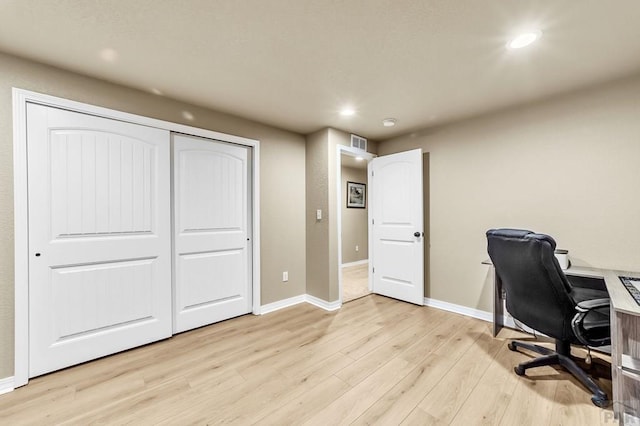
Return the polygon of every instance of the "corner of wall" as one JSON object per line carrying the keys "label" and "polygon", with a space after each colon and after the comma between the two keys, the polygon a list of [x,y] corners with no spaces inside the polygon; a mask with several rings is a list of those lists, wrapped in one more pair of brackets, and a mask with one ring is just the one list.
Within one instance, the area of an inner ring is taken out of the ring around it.
{"label": "corner of wall", "polygon": [[[329,152],[328,147],[329,129],[323,129],[306,137],[305,168],[305,198],[306,206],[305,210],[306,236],[306,293],[328,301],[330,296],[329,289],[326,285],[329,279],[329,177],[328,170]],[[321,211],[322,219],[316,219],[317,210]]]}

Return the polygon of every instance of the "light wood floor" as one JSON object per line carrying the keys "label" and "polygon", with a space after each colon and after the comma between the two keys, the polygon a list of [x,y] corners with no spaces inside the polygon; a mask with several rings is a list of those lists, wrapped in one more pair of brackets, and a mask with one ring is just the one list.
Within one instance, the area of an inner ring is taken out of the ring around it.
{"label": "light wood floor", "polygon": [[[507,350],[505,338],[494,339],[490,336],[489,323],[430,308],[416,306],[372,295],[351,302],[333,314],[303,303],[262,317],[249,315],[178,335],[168,340],[33,379],[27,386],[0,397],[0,423],[8,425],[35,424],[158,424],[175,425],[228,423],[273,425],[304,424],[325,426],[338,424],[423,425],[429,424],[578,425],[614,424],[610,410],[601,410],[591,404],[589,394],[569,375],[549,367],[536,369],[526,378],[515,376],[512,367],[530,357]],[[504,336],[519,334],[508,329]]]}
{"label": "light wood floor", "polygon": [[364,264],[344,267],[342,269],[342,290],[343,302],[351,301],[370,294],[368,287],[368,264]]}

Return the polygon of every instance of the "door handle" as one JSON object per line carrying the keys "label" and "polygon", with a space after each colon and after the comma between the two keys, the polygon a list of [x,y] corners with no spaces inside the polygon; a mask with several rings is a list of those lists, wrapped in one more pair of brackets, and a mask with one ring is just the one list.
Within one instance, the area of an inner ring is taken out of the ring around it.
{"label": "door handle", "polygon": [[414,235],[414,237],[419,237],[423,236],[423,233],[419,232],[415,232]]}

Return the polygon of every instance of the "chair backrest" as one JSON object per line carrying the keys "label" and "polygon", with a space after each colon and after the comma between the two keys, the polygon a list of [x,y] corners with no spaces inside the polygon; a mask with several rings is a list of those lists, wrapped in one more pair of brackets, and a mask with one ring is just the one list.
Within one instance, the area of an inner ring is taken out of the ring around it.
{"label": "chair backrest", "polygon": [[487,231],[488,253],[507,294],[507,309],[514,318],[534,329],[556,339],[571,339],[573,335],[571,328],[571,320],[575,314],[575,304],[569,294],[571,287],[554,254],[556,243],[550,236],[525,230],[511,229],[494,229]]}

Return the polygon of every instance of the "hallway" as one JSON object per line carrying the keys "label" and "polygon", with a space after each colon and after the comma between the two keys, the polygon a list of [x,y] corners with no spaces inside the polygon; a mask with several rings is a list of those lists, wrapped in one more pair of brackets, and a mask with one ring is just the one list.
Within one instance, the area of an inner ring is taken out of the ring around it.
{"label": "hallway", "polygon": [[342,267],[343,303],[351,301],[370,294],[368,287],[368,263],[351,266]]}

